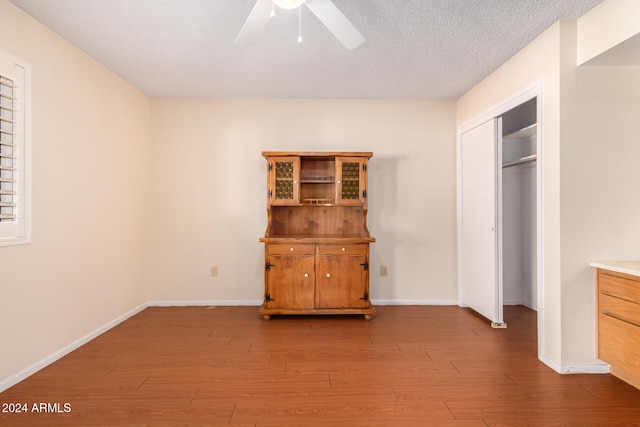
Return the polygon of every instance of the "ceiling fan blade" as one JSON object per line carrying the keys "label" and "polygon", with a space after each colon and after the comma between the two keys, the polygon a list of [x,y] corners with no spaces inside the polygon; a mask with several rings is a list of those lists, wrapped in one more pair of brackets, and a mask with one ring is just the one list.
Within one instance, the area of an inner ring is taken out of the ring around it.
{"label": "ceiling fan blade", "polygon": [[272,0],[257,0],[235,41],[236,44],[244,46],[252,45],[256,43],[261,33],[269,22],[272,9]]}
{"label": "ceiling fan blade", "polygon": [[331,0],[306,0],[304,4],[308,7],[311,11],[347,49],[352,50],[359,46],[365,41],[364,37],[335,5]]}

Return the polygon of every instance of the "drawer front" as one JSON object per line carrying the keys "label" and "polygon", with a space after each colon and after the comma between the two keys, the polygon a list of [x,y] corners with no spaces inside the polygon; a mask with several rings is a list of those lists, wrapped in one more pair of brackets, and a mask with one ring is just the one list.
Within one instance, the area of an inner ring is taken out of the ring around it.
{"label": "drawer front", "polygon": [[627,377],[640,379],[640,327],[631,324],[606,315],[599,315],[598,357],[611,365],[611,370],[614,375],[622,373]]}
{"label": "drawer front", "polygon": [[318,253],[321,255],[367,255],[368,251],[368,244],[347,244],[343,245],[337,244],[318,244]]}
{"label": "drawer front", "polygon": [[315,244],[266,244],[266,251],[267,255],[315,255]]}
{"label": "drawer front", "polygon": [[599,292],[602,293],[638,303],[640,304],[640,281],[636,281],[620,277],[612,276],[601,272],[598,277]]}
{"label": "drawer front", "polygon": [[599,311],[602,315],[606,315],[625,321],[632,323],[640,328],[640,304],[638,304],[604,294],[600,294],[599,299]]}

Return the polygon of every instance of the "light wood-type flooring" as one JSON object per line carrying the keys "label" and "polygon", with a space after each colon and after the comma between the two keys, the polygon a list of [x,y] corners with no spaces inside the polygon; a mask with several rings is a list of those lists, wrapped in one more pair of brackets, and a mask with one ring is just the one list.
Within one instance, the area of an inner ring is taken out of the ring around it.
{"label": "light wood-type flooring", "polygon": [[[453,427],[490,426],[640,426],[640,391],[610,375],[559,375],[537,359],[536,313],[521,306],[504,307],[508,329],[491,329],[488,321],[470,310],[454,306],[381,306],[373,320],[367,321],[360,316],[275,317],[263,322],[256,307],[150,307],[1,394],[1,404],[28,404],[27,413],[0,413],[0,426],[254,426],[263,427],[326,426],[398,427],[449,426]],[[34,411],[34,407],[56,411],[47,413]]]}

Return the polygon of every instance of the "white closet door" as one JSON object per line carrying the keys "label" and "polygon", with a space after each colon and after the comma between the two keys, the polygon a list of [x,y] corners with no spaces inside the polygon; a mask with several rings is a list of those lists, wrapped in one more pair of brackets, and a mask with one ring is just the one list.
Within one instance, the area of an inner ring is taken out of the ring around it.
{"label": "white closet door", "polygon": [[463,134],[461,144],[461,188],[462,196],[461,219],[462,244],[461,257],[462,302],[490,320],[496,325],[503,325],[503,298],[501,285],[499,264],[500,260],[499,231],[499,221],[500,185],[498,172],[500,163],[499,139],[501,123],[499,117],[485,123]]}

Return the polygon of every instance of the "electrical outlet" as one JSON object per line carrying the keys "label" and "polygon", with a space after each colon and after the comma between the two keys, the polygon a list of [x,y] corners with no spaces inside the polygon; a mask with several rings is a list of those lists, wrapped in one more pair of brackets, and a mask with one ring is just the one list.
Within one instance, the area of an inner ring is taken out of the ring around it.
{"label": "electrical outlet", "polygon": [[210,267],[210,276],[213,277],[217,277],[218,275],[218,266],[216,265]]}
{"label": "electrical outlet", "polygon": [[389,276],[388,275],[388,266],[384,265],[381,265],[380,268],[380,276],[385,277]]}

